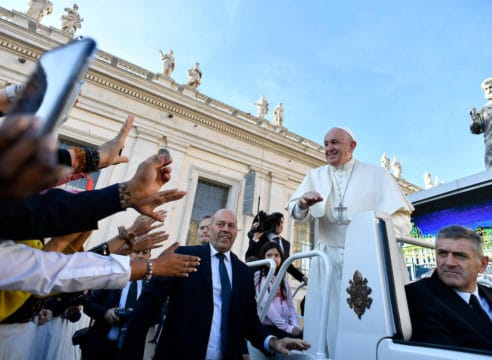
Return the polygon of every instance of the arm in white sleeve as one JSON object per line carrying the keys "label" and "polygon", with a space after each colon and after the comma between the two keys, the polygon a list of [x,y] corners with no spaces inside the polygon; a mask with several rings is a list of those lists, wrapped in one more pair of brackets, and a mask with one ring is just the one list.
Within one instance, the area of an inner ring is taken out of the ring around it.
{"label": "arm in white sleeve", "polygon": [[17,244],[11,241],[1,241],[0,246],[0,290],[21,290],[30,292],[34,294],[45,295],[51,292],[68,292],[81,291],[87,289],[114,288],[123,288],[129,280],[131,272],[129,257],[117,255],[105,256],[89,252],[83,252],[67,255],[57,252],[46,252],[29,247],[22,244]]}
{"label": "arm in white sleeve", "polygon": [[292,216],[297,220],[305,220],[307,217],[309,213],[309,208],[303,210],[298,207],[297,202],[293,207],[292,212]]}

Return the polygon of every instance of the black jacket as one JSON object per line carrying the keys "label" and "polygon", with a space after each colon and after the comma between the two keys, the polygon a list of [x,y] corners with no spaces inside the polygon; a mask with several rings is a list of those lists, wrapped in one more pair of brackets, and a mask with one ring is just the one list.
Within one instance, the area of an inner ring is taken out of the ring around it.
{"label": "black jacket", "polygon": [[[481,318],[474,311],[453,289],[447,286],[440,280],[436,270],[432,276],[405,286],[412,325],[412,340],[436,344],[492,350],[492,321]],[[479,285],[479,294],[487,299],[488,303],[492,308],[492,289]]]}

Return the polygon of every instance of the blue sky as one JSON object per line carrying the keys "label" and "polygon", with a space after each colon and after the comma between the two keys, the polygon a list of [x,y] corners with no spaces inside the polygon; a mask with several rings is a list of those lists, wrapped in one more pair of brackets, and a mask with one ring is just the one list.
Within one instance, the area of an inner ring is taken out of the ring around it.
{"label": "blue sky", "polygon": [[[154,72],[160,72],[160,50],[173,49],[176,61],[173,77],[179,83],[187,82],[186,70],[198,61],[203,72],[202,85],[198,88],[201,93],[256,115],[255,103],[261,94],[270,102],[270,110],[266,118],[272,119],[273,108],[281,101],[284,106],[284,126],[293,132],[320,143],[328,129],[336,125],[348,126],[355,132],[358,142],[355,158],[379,165],[382,153],[397,157],[403,168],[403,178],[420,186],[424,186],[423,173],[427,171],[447,182],[484,170],[483,158],[484,148],[482,135],[472,135],[469,131],[469,112],[472,107],[481,108],[486,101],[480,88],[481,80],[492,76],[492,62],[489,19],[492,12],[492,2],[488,0],[389,0],[385,1],[273,0],[247,0],[111,1],[78,0],[79,11],[84,20],[78,34],[96,38],[100,49]],[[42,20],[42,24],[60,28],[63,9],[72,5],[73,1],[52,0],[55,12]],[[1,1],[2,7],[26,12],[29,1]]]}

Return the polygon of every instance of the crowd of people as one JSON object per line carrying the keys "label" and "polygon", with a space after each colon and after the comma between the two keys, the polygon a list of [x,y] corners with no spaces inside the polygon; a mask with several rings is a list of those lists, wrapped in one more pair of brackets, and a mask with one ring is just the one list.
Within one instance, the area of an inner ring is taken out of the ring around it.
{"label": "crowd of people", "polygon": [[[138,359],[143,357],[148,329],[160,322],[154,358],[191,359],[248,359],[247,341],[267,355],[277,352],[289,354],[291,350],[305,350],[312,346],[302,338],[317,339],[299,325],[288,280],[283,277],[264,320],[258,318],[256,297],[265,286],[270,291],[265,268],[250,268],[231,251],[238,233],[236,213],[228,209],[218,209],[200,220],[196,234],[201,244],[193,246],[172,245],[155,258],[150,259],[150,251],[162,246],[169,236],[161,227],[167,214],[158,206],[184,198],[186,193],[177,189],[160,190],[171,178],[171,157],[154,154],[140,164],[130,180],[99,189],[74,193],[56,187],[97,170],[129,161],[121,154],[134,117],[129,115],[117,136],[96,149],[77,147],[57,150],[54,135],[39,135],[39,118],[25,114],[8,115],[8,105],[23,95],[22,86],[12,85],[0,91],[0,112],[6,115],[0,129],[0,247],[0,359],[67,358],[66,346],[72,341],[79,345],[84,359]],[[405,235],[410,231],[410,214],[413,209],[393,177],[383,168],[359,162],[352,157],[357,144],[352,130],[337,126],[328,131],[324,139],[327,164],[308,173],[288,203],[288,214],[298,221],[315,218],[319,229],[315,248],[325,251],[333,265],[330,294],[320,294],[320,279],[324,270],[320,263],[313,259],[308,278],[292,264],[287,271],[294,279],[308,285],[305,320],[316,331],[321,321],[328,321],[327,354],[335,351],[345,235],[349,223],[356,214],[368,210],[390,213],[396,234]],[[482,251],[482,238],[471,230],[458,226],[442,228],[436,239],[437,270],[432,277],[406,286],[415,340],[435,343],[492,349],[492,344],[484,329],[492,330],[492,291],[476,284],[477,275],[489,264]],[[283,236],[284,214],[259,212],[248,234],[249,242],[245,260],[273,259],[276,266],[275,279],[282,264],[290,255],[290,242]],[[85,252],[84,245],[99,220],[131,207],[140,214],[129,227],[120,226],[113,238]],[[328,320],[317,317],[319,298],[328,295],[330,300]]]}
{"label": "crowd of people", "polygon": [[[2,273],[0,277],[1,301],[0,358],[30,359],[48,356],[67,358],[67,351],[62,355],[55,349],[61,347],[61,340],[53,338],[50,323],[66,328],[66,322],[74,323],[82,317],[81,310],[92,318],[90,325],[74,333],[73,328],[65,333],[74,335],[71,340],[81,346],[83,358],[114,358],[142,350],[131,346],[128,352],[120,351],[135,340],[132,336],[134,318],[143,319],[138,313],[154,283],[166,279],[186,279],[190,285],[207,266],[202,261],[208,257],[174,243],[154,259],[150,259],[150,250],[160,247],[168,237],[165,231],[156,229],[164,223],[165,211],[157,209],[160,205],[183,198],[186,193],[177,189],[160,190],[171,177],[171,158],[165,155],[153,155],[139,165],[133,177],[127,181],[96,190],[76,192],[67,191],[57,186],[96,170],[129,161],[121,154],[127,136],[133,124],[133,116],[128,116],[117,136],[97,149],[75,147],[57,150],[54,135],[39,135],[39,119],[31,114],[8,114],[8,105],[23,95],[22,86],[14,86],[0,91],[0,111],[6,115],[0,129],[0,204],[4,226],[0,244]],[[298,339],[278,339],[269,334],[258,321],[253,288],[242,296],[246,301],[239,306],[249,313],[248,320],[238,327],[237,337],[228,338],[241,344],[241,354],[247,354],[245,337],[256,339],[254,343],[265,351],[276,351],[287,353],[292,349],[306,349],[310,345]],[[206,220],[201,229],[202,248],[225,255],[228,260],[238,258],[229,251],[237,234],[235,214],[224,208]],[[83,246],[99,220],[131,207],[141,214],[130,227],[120,226],[115,237],[85,252]],[[218,330],[206,320],[204,325],[208,332],[217,332],[215,343],[208,346],[214,358],[227,357],[237,350],[222,338],[230,324],[225,323]],[[215,291],[226,286],[214,282],[213,307],[208,314],[220,319],[217,309],[222,309],[223,319],[230,319],[231,305]],[[241,281],[236,282],[236,260],[233,265],[228,265],[233,294],[241,288]],[[178,314],[171,298],[162,332],[167,334],[169,321]],[[240,265],[237,270],[246,283],[249,275],[253,284],[253,275],[245,265]],[[160,305],[153,322],[162,316]],[[228,226],[223,230],[224,216]]]}

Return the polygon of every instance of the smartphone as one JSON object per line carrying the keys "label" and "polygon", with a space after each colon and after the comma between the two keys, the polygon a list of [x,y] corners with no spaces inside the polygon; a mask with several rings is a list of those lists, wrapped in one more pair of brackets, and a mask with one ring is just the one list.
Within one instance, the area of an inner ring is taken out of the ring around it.
{"label": "smartphone", "polygon": [[164,156],[167,158],[165,165],[166,165],[172,162],[172,158],[168,149],[166,148],[161,148],[160,150],[159,148],[158,155],[159,157]]}
{"label": "smartphone", "polygon": [[51,132],[66,119],[66,115],[73,105],[81,89],[83,83],[82,78],[85,74],[91,62],[96,51],[96,42],[90,38],[84,38],[79,40],[75,40],[67,44],[46,52],[41,56],[35,70],[27,81],[23,95],[8,108],[7,114],[36,114],[41,120],[42,124],[39,134],[44,135]]}

